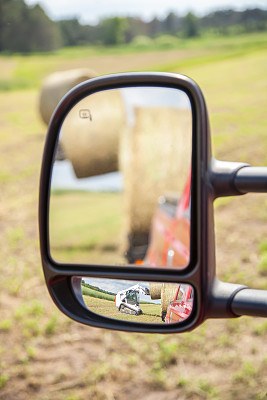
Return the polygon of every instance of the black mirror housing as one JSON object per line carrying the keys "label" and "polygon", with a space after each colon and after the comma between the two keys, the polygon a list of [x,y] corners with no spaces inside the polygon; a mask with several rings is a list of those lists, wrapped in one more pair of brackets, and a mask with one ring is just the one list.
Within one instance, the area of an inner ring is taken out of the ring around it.
{"label": "black mirror housing", "polygon": [[[163,73],[127,73],[98,77],[82,83],[70,91],[61,101],[55,111],[49,125],[43,158],[40,182],[39,211],[40,245],[43,268],[46,282],[50,295],[59,309],[71,318],[81,323],[94,326],[129,331],[167,333],[183,332],[194,329],[207,318],[229,317],[233,318],[240,315],[234,311],[241,306],[232,307],[236,295],[244,290],[244,286],[220,282],[216,279],[213,210],[213,202],[215,198],[224,195],[238,195],[243,193],[235,183],[244,164],[221,164],[212,159],[211,150],[208,114],[203,94],[194,81],[187,77],[175,74]],[[190,261],[185,268],[177,269],[160,266],[155,267],[140,265],[107,265],[59,263],[52,258],[50,246],[49,221],[49,210],[50,188],[53,161],[61,127],[70,110],[82,99],[95,93],[117,88],[136,87],[160,87],[171,88],[183,91],[189,97],[192,113],[192,152],[191,175],[191,218],[190,241]],[[136,281],[179,283],[190,285],[194,290],[194,303],[192,311],[189,317],[178,324],[140,324],[135,322],[118,320],[97,314],[85,307],[81,294],[81,281],[82,277]]]}

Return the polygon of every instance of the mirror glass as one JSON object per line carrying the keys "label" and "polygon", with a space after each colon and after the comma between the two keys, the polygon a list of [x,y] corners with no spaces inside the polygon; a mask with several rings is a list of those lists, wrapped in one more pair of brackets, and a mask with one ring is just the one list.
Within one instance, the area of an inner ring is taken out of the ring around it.
{"label": "mirror glass", "polygon": [[73,278],[73,285],[75,288],[75,292],[80,301],[91,311],[97,314],[114,319],[125,320],[141,323],[154,323],[158,324],[182,322],[189,317],[192,311],[194,294],[192,286],[187,284],[172,283],[142,282],[121,280],[117,280],[83,277],[85,278]]}
{"label": "mirror glass", "polygon": [[49,226],[50,253],[53,259],[59,263],[121,265],[136,264],[182,268],[188,265],[190,254],[190,193],[192,138],[192,111],[188,96],[181,90],[165,87],[127,87],[97,92],[83,99],[72,108],[64,120],[60,131],[52,169]]}

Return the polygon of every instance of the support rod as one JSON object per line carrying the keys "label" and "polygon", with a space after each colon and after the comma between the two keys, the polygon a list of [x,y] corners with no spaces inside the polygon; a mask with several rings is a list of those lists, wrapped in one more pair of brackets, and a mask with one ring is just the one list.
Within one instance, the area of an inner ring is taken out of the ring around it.
{"label": "support rod", "polygon": [[237,171],[234,180],[234,184],[237,190],[242,193],[247,193],[251,192],[258,193],[267,193],[267,167],[257,167],[245,166]]}
{"label": "support rod", "polygon": [[244,315],[262,317],[267,317],[267,290],[259,290],[244,288],[236,293],[236,294],[233,298],[231,305],[232,312],[238,316]]}

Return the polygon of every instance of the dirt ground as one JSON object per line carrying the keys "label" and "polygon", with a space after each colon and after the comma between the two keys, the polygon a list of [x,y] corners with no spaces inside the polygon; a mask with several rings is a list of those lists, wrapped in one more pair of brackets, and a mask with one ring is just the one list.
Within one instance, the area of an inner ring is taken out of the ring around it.
{"label": "dirt ground", "polygon": [[[0,247],[1,261],[0,304],[1,319],[0,326],[0,400],[90,399],[103,400],[132,400],[217,399],[267,399],[267,321],[261,318],[244,317],[232,320],[209,320],[193,332],[180,335],[146,335],[107,331],[78,325],[59,313],[49,297],[44,284],[38,246],[37,207],[39,175],[45,128],[41,123],[36,112],[37,94],[34,90],[0,94],[0,179],[1,183],[0,202],[0,222],[1,230]],[[217,268],[219,278],[229,281],[243,283],[256,288],[267,289],[266,276],[257,270],[261,259],[260,247],[266,238],[267,202],[265,195],[248,195],[241,198],[220,201],[216,207]],[[222,148],[216,155],[225,159],[234,158],[243,152],[232,140],[226,154]],[[262,147],[259,143],[253,147],[258,163],[265,162]],[[243,148],[248,152],[252,141],[244,140]]]}
{"label": "dirt ground", "polygon": [[[0,220],[2,233],[1,238],[1,321],[0,325],[1,347],[1,360],[0,399],[128,399],[197,399],[213,398],[232,399],[263,399],[266,393],[267,351],[266,335],[267,327],[265,320],[245,317],[235,320],[208,321],[192,333],[173,336],[129,334],[89,328],[73,323],[58,312],[49,297],[43,282],[38,247],[37,216],[37,193],[40,161],[44,138],[43,131],[36,134],[21,132],[19,127],[15,137],[10,136],[1,142],[1,178],[2,182]],[[252,281],[255,287],[266,288],[266,279],[254,272],[259,260],[258,244],[266,235],[266,198],[262,195],[252,195],[232,200],[218,206],[216,213],[218,251],[217,256],[219,277],[226,278],[231,274],[231,280],[247,284]],[[25,94],[24,101],[34,102],[35,94]],[[10,96],[10,113],[12,109],[12,96]]]}

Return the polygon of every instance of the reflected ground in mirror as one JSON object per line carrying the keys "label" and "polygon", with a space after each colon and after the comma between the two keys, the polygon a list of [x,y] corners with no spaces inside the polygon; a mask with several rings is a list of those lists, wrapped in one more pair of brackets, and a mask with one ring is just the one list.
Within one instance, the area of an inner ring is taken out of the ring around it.
{"label": "reflected ground in mirror", "polygon": [[89,264],[125,265],[137,262],[155,266],[168,266],[182,268],[188,264],[190,247],[190,185],[192,126],[192,115],[190,102],[186,94],[178,89],[154,87],[139,87],[112,90],[96,93],[80,101],[68,114],[62,126],[52,171],[49,226],[50,230],[50,248],[53,259],[58,262]]}
{"label": "reflected ground in mirror", "polygon": [[82,278],[81,283],[82,298],[84,303],[89,310],[97,314],[114,319],[131,321],[141,323],[154,323],[158,324],[182,322],[190,316],[193,306],[193,289],[190,285],[174,283],[139,282],[120,280],[115,280],[95,278]]}

